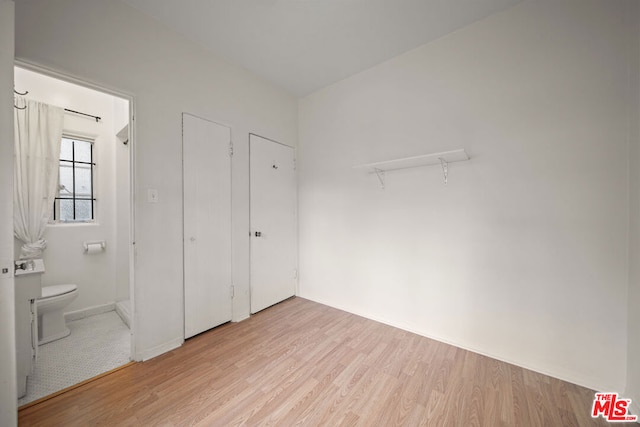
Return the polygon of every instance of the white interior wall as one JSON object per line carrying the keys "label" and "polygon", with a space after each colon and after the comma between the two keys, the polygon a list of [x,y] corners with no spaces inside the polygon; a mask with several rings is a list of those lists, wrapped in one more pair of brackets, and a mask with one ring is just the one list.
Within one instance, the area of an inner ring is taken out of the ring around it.
{"label": "white interior wall", "polygon": [[14,1],[0,0],[0,184],[0,247],[0,268],[9,268],[9,274],[0,274],[0,426],[17,426],[16,344],[15,337],[15,312],[13,266],[13,155],[14,150],[13,125],[13,91],[14,25]]}
{"label": "white interior wall", "polygon": [[[100,123],[91,118],[65,112],[63,133],[94,138],[93,154],[96,165],[94,169],[95,222],[75,224],[49,224],[45,234],[48,244],[43,256],[46,270],[42,277],[43,286],[65,283],[77,284],[79,291],[78,296],[64,311],[71,312],[116,302],[116,252],[118,245],[116,232],[119,219],[127,225],[129,217],[126,212],[122,218],[117,218],[116,193],[116,144],[114,117],[114,103],[126,107],[125,100],[71,83],[20,68],[15,68],[15,87],[21,91],[29,90],[28,98],[54,105],[88,113],[101,117]],[[107,249],[100,254],[88,255],[84,252],[83,242],[105,240]],[[19,248],[21,242],[16,239]]]}
{"label": "white interior wall", "polygon": [[[135,160],[135,278],[136,358],[148,358],[179,345],[183,336],[182,189],[181,158],[181,113],[186,112],[231,126],[234,143],[232,208],[234,221],[233,229],[234,320],[249,316],[248,155],[248,133],[253,132],[293,146],[297,145],[297,102],[291,95],[222,60],[118,1],[80,0],[23,0],[16,5],[16,57],[132,94],[135,98],[134,146]],[[146,202],[147,189],[158,189],[159,202],[154,204]]]}
{"label": "white interior wall", "polygon": [[[622,390],[625,384],[627,348],[628,118],[628,30],[625,19],[628,2],[601,0],[543,0],[526,2],[301,99],[299,106],[299,137],[300,295],[589,387],[604,390]],[[467,148],[471,161],[449,164],[449,183],[444,186],[440,166],[387,173],[385,190],[380,190],[377,178],[352,169],[354,165],[458,148]]]}
{"label": "white interior wall", "polygon": [[640,5],[636,2],[630,2],[630,10],[628,17],[632,27],[630,42],[631,51],[630,58],[631,62],[629,72],[631,87],[629,94],[631,105],[629,117],[630,128],[629,126],[630,153],[629,157],[630,169],[630,219],[629,242],[630,246],[629,259],[628,328],[628,347],[627,386],[624,397],[632,399],[633,413],[640,414],[640,310],[637,309],[640,305]]}

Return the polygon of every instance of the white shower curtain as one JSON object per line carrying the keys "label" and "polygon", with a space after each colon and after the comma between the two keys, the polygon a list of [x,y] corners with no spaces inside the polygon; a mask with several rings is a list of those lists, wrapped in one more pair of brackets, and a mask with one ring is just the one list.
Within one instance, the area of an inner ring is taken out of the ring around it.
{"label": "white shower curtain", "polygon": [[60,150],[63,126],[64,109],[31,100],[18,99],[16,103],[20,106],[27,105],[25,110],[14,109],[14,132],[15,136],[14,167],[14,235],[24,243],[21,249],[20,259],[39,258],[46,247],[46,241],[43,237],[47,224],[51,216],[58,183]]}

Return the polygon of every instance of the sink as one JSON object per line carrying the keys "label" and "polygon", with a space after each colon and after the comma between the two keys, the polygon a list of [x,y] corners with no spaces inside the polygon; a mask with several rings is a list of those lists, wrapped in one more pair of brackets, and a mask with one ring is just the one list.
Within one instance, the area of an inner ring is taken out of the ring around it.
{"label": "sink", "polygon": [[15,277],[18,277],[27,275],[40,273],[44,273],[45,271],[44,263],[42,259],[31,259],[29,260],[19,260],[15,261],[16,268],[15,271]]}

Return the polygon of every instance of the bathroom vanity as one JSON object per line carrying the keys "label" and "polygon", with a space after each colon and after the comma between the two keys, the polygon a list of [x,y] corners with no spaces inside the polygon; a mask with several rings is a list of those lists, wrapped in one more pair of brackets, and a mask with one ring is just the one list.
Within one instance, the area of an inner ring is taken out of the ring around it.
{"label": "bathroom vanity", "polygon": [[40,297],[41,287],[41,275],[44,271],[44,264],[41,259],[16,261],[15,282],[16,351],[18,398],[23,397],[26,393],[27,378],[32,372],[37,354],[38,342],[36,305],[35,300]]}

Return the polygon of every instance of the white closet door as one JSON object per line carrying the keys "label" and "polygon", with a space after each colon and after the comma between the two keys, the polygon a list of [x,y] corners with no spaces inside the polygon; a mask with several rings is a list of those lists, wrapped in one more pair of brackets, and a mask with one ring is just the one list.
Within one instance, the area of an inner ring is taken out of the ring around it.
{"label": "white closet door", "polygon": [[294,154],[293,148],[255,135],[250,135],[250,201],[251,243],[251,312],[255,313],[294,295],[295,291],[297,256],[296,251],[296,184]]}
{"label": "white closet door", "polygon": [[183,113],[183,166],[184,208],[184,291],[185,313],[185,339],[231,320],[232,314],[232,303],[231,290],[232,280],[231,257],[231,161],[229,148],[231,137],[230,128]]}

